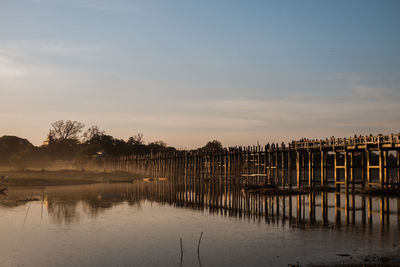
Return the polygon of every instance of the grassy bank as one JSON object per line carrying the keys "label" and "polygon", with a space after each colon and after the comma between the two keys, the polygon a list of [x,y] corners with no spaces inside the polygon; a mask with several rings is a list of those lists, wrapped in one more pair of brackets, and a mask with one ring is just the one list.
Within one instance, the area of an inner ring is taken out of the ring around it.
{"label": "grassy bank", "polygon": [[143,176],[125,172],[112,172],[108,173],[100,172],[78,171],[72,170],[45,171],[39,170],[9,170],[5,171],[0,171],[0,187],[11,186],[32,186],[55,185],[69,185],[86,184],[108,182],[113,181],[128,182],[137,179],[143,178]]}

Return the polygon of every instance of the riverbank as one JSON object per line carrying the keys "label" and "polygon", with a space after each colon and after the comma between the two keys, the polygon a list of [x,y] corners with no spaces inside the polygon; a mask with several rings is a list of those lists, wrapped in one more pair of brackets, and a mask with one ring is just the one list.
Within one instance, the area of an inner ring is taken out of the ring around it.
{"label": "riverbank", "polygon": [[50,171],[46,170],[10,170],[6,171],[0,171],[0,183],[1,187],[14,186],[39,186],[62,185],[71,185],[88,184],[110,182],[116,181],[121,182],[130,182],[137,179],[142,179],[143,176],[126,172],[95,172],[89,171],[67,170]]}

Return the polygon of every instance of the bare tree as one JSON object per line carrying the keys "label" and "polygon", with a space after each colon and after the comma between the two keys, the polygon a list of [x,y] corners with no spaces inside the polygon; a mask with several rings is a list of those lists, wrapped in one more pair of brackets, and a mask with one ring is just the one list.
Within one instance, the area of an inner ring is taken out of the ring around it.
{"label": "bare tree", "polygon": [[50,131],[49,135],[52,139],[60,141],[71,139],[77,140],[78,138],[78,134],[81,133],[83,128],[84,128],[84,124],[80,122],[76,121],[71,121],[69,120],[64,122],[62,119],[51,124],[52,128]]}

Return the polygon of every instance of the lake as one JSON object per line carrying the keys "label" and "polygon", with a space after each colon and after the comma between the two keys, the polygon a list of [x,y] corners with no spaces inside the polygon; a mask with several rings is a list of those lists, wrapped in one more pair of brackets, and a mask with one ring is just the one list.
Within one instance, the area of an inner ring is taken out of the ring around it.
{"label": "lake", "polygon": [[[297,263],[304,265],[312,263],[317,264],[332,263],[351,260],[362,263],[367,255],[383,254],[399,250],[400,202],[399,198],[377,197],[367,197],[343,193],[317,193],[295,196],[268,196],[246,193],[239,187],[219,180],[199,182],[195,180],[181,182],[167,181],[82,185],[76,186],[26,187],[10,187],[7,195],[0,195],[0,266],[286,266]],[[201,232],[203,232],[199,254],[197,250]],[[181,258],[180,238],[182,240],[183,254]]]}

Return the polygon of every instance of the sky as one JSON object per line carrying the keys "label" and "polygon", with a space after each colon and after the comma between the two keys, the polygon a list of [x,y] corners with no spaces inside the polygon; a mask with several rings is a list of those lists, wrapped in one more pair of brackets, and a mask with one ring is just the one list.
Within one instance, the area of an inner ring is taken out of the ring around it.
{"label": "sky", "polygon": [[45,139],[52,122],[59,120],[78,120],[88,126],[97,125],[108,134],[124,140],[140,132],[147,142],[160,140],[179,148],[194,148],[204,145],[207,141],[216,139],[226,146],[261,144],[293,140],[303,138],[347,137],[356,134],[400,133],[400,1],[378,0],[293,1],[173,0],[130,1],[124,0],[0,0],[0,135],[16,135],[28,139],[37,146]]}

